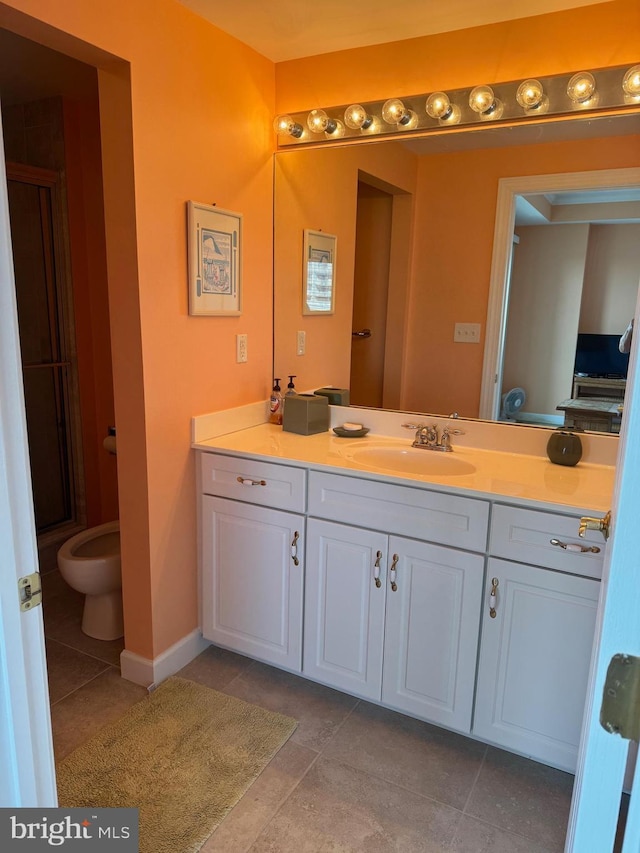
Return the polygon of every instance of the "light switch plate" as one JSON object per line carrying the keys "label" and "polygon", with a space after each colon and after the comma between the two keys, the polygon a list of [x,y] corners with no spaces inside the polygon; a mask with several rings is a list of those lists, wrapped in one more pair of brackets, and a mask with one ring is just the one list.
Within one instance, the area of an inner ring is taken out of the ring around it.
{"label": "light switch plate", "polygon": [[306,331],[297,331],[297,344],[296,351],[298,356],[304,355],[306,351]]}
{"label": "light switch plate", "polygon": [[456,323],[454,331],[454,342],[471,343],[479,343],[480,339],[481,325],[478,323]]}

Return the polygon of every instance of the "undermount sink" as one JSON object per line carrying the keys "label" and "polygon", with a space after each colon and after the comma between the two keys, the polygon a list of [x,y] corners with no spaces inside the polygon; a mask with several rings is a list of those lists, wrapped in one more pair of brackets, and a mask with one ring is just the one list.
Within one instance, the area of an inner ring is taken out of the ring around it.
{"label": "undermount sink", "polygon": [[348,451],[345,456],[355,463],[395,472],[433,475],[452,476],[470,474],[476,471],[475,466],[468,461],[457,458],[454,453],[432,451],[407,447],[369,446]]}

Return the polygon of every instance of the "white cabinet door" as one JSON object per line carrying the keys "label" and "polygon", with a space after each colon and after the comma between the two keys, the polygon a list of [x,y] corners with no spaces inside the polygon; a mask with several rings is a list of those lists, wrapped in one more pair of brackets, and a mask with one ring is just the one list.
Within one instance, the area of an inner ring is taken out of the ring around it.
{"label": "white cabinet door", "polygon": [[304,672],[307,676],[358,696],[379,701],[381,688],[385,605],[385,584],[388,536],[377,532],[311,519],[308,523],[305,593]]}
{"label": "white cabinet door", "polygon": [[[473,732],[479,737],[570,772],[575,771],[595,626],[596,610],[600,586],[599,581],[490,558],[488,568]],[[491,618],[489,608],[490,584],[493,577],[498,579],[495,618]]]}
{"label": "white cabinet door", "polygon": [[382,699],[384,704],[426,720],[465,732],[470,732],[481,605],[484,561],[482,556],[411,540],[390,537],[389,559],[396,562],[396,591],[391,586],[392,577],[388,576],[383,686]]}
{"label": "white cabinet door", "polygon": [[204,495],[202,499],[202,616],[204,637],[222,646],[293,671],[301,672],[302,636],[304,517],[294,514]]}

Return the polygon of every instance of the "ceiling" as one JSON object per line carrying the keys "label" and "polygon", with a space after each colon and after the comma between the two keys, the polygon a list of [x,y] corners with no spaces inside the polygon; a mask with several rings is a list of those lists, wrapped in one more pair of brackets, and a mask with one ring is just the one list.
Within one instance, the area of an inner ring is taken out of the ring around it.
{"label": "ceiling", "polygon": [[[184,5],[274,61],[278,61],[354,47],[386,42],[544,13],[594,4],[604,0],[530,0],[525,4],[507,0],[420,0],[397,0],[393,4],[386,0],[324,0],[321,4],[301,0],[240,0],[230,3],[226,0],[178,0]],[[5,106],[56,96],[63,92],[69,97],[82,98],[94,94],[97,83],[96,69],[0,28],[0,95]]]}
{"label": "ceiling", "polygon": [[608,0],[529,0],[525,3],[514,0],[400,0],[323,0],[319,2],[304,0],[180,0],[182,4],[275,62],[446,32],[591,5]]}

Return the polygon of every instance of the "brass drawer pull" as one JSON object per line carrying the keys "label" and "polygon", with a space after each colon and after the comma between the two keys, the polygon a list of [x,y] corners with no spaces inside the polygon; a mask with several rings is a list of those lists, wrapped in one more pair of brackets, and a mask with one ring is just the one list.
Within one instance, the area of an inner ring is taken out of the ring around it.
{"label": "brass drawer pull", "polygon": [[581,553],[600,553],[601,549],[597,546],[584,546],[577,543],[566,543],[555,539],[551,539],[550,544],[560,547],[565,550]]}
{"label": "brass drawer pull", "polygon": [[238,475],[237,482],[243,485],[248,486],[266,486],[267,484],[265,480],[255,480],[248,478],[244,478]]}

